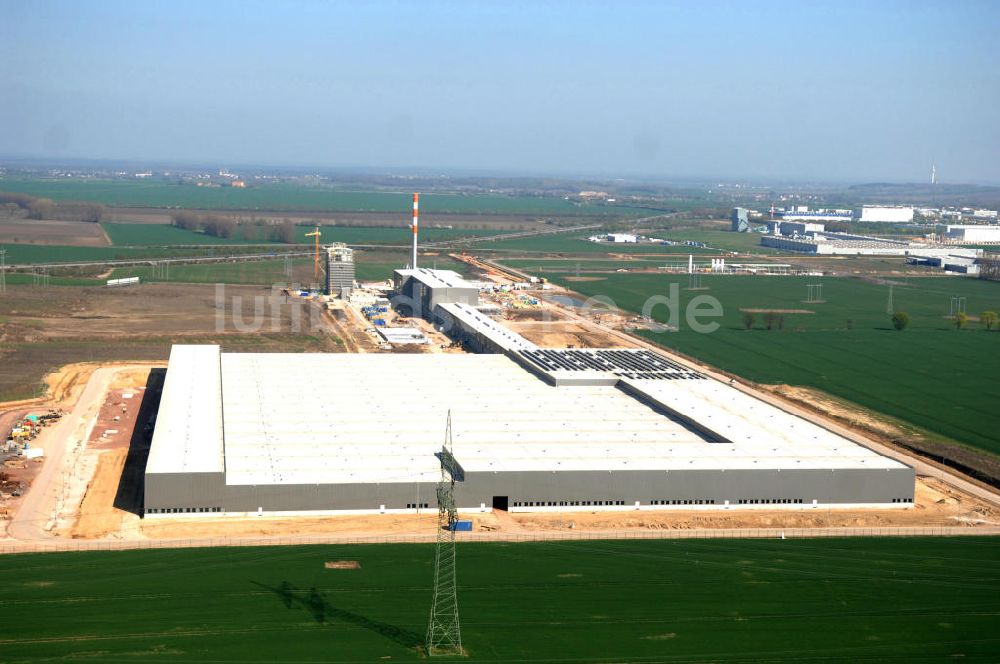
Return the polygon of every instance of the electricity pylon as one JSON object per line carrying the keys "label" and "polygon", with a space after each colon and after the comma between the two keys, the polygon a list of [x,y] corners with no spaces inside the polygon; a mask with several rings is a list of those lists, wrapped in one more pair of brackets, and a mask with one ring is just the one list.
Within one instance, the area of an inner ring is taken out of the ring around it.
{"label": "electricity pylon", "polygon": [[455,536],[456,509],[454,497],[455,476],[458,472],[452,449],[452,436],[451,415],[449,409],[444,445],[440,454],[441,476],[437,488],[438,514],[433,598],[426,640],[427,655],[432,656],[460,656],[465,654],[462,648],[457,595]]}

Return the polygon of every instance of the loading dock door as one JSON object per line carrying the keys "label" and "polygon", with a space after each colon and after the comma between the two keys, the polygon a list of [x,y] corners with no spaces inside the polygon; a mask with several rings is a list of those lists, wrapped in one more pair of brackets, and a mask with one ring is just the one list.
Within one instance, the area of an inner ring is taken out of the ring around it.
{"label": "loading dock door", "polygon": [[508,496],[493,496],[492,503],[492,509],[497,510],[508,511],[508,505],[509,503]]}

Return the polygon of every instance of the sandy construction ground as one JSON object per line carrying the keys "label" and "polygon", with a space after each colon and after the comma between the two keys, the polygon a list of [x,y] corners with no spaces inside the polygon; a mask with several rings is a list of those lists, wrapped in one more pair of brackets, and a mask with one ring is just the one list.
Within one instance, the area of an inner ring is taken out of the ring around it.
{"label": "sandy construction ground", "polygon": [[17,218],[0,218],[0,243],[85,246],[103,247],[111,244],[99,223],[75,221],[49,220],[36,220]]}
{"label": "sandy construction ground", "polygon": [[582,322],[561,321],[557,322],[547,321],[506,321],[505,325],[525,338],[543,348],[617,348],[634,347],[634,344],[629,344],[616,337],[610,335],[604,330],[598,326]]}
{"label": "sandy construction ground", "polygon": [[[93,450],[84,444],[83,437],[90,426],[92,413],[96,415],[97,404],[83,398],[87,387],[97,371],[109,374],[107,384],[109,388],[120,390],[144,384],[152,366],[132,362],[120,364],[121,369],[116,373],[114,367],[100,367],[94,364],[70,364],[46,376],[47,394],[44,398],[0,404],[0,419],[7,421],[18,414],[58,410],[68,413],[62,420],[45,428],[32,445],[47,451],[42,463],[29,462],[25,478],[31,488],[19,501],[5,501],[6,520],[0,521],[0,538],[10,536],[10,521],[17,519],[25,503],[36,514],[24,522],[21,531],[38,534],[43,531],[56,534],[76,520],[89,482],[98,470],[97,449]],[[119,471],[97,475],[113,477],[117,487]],[[129,444],[127,439],[119,446],[127,453]],[[102,398],[105,390],[95,393],[94,399]],[[71,411],[79,416],[73,417]]]}

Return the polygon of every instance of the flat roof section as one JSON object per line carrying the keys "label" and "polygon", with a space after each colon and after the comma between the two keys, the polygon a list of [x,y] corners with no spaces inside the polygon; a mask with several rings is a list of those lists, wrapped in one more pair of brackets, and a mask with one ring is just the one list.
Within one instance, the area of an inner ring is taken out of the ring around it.
{"label": "flat roof section", "polygon": [[470,288],[479,290],[478,284],[465,280],[459,273],[449,270],[442,270],[423,268],[408,268],[395,270],[396,274],[406,277],[410,277],[416,279],[430,288]]}
{"label": "flat roof section", "polygon": [[[904,466],[714,380],[622,380],[624,389],[608,386],[552,387],[504,355],[223,354],[221,359],[226,451],[226,484],[235,485],[435,482],[441,470],[435,454],[442,448],[447,413],[452,412],[454,455],[466,472],[514,472],[751,469],[829,469],[900,468]],[[667,414],[672,412],[700,422],[720,436],[714,438]]]}
{"label": "flat roof section", "polygon": [[[699,427],[710,432],[728,444],[712,446],[715,450],[725,449],[740,450],[739,454],[752,462],[750,467],[815,468],[904,468],[903,464],[868,449],[806,420],[789,413],[716,380],[674,381],[623,379],[620,386],[623,390],[684,420],[696,422]],[[780,458],[783,465],[774,465]]]}
{"label": "flat roof section", "polygon": [[223,472],[225,468],[224,447],[222,383],[220,369],[221,348],[215,345],[174,345],[171,351],[156,422],[146,467],[146,473],[180,473]]}
{"label": "flat roof section", "polygon": [[455,456],[466,471],[600,470],[641,468],[646,464],[647,446],[655,446],[664,459],[682,448],[711,447],[702,437],[620,391],[607,387],[566,390],[550,386],[502,355],[223,354],[222,359],[228,485],[438,481],[441,466],[434,454],[442,448],[448,410],[452,415]]}
{"label": "flat roof section", "polygon": [[468,329],[482,335],[495,345],[507,351],[523,351],[536,350],[538,347],[518,333],[512,331],[497,321],[491,318],[474,307],[463,303],[447,303],[437,305],[437,308],[445,312],[458,322],[465,325]]}

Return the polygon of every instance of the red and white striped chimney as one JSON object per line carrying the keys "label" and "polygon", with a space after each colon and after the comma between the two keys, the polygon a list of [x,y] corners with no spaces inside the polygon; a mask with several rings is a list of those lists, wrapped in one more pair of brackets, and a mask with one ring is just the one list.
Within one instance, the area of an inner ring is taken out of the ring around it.
{"label": "red and white striped chimney", "polygon": [[412,230],[412,268],[416,269],[417,267],[418,230],[419,222],[419,193],[413,193],[413,207]]}

